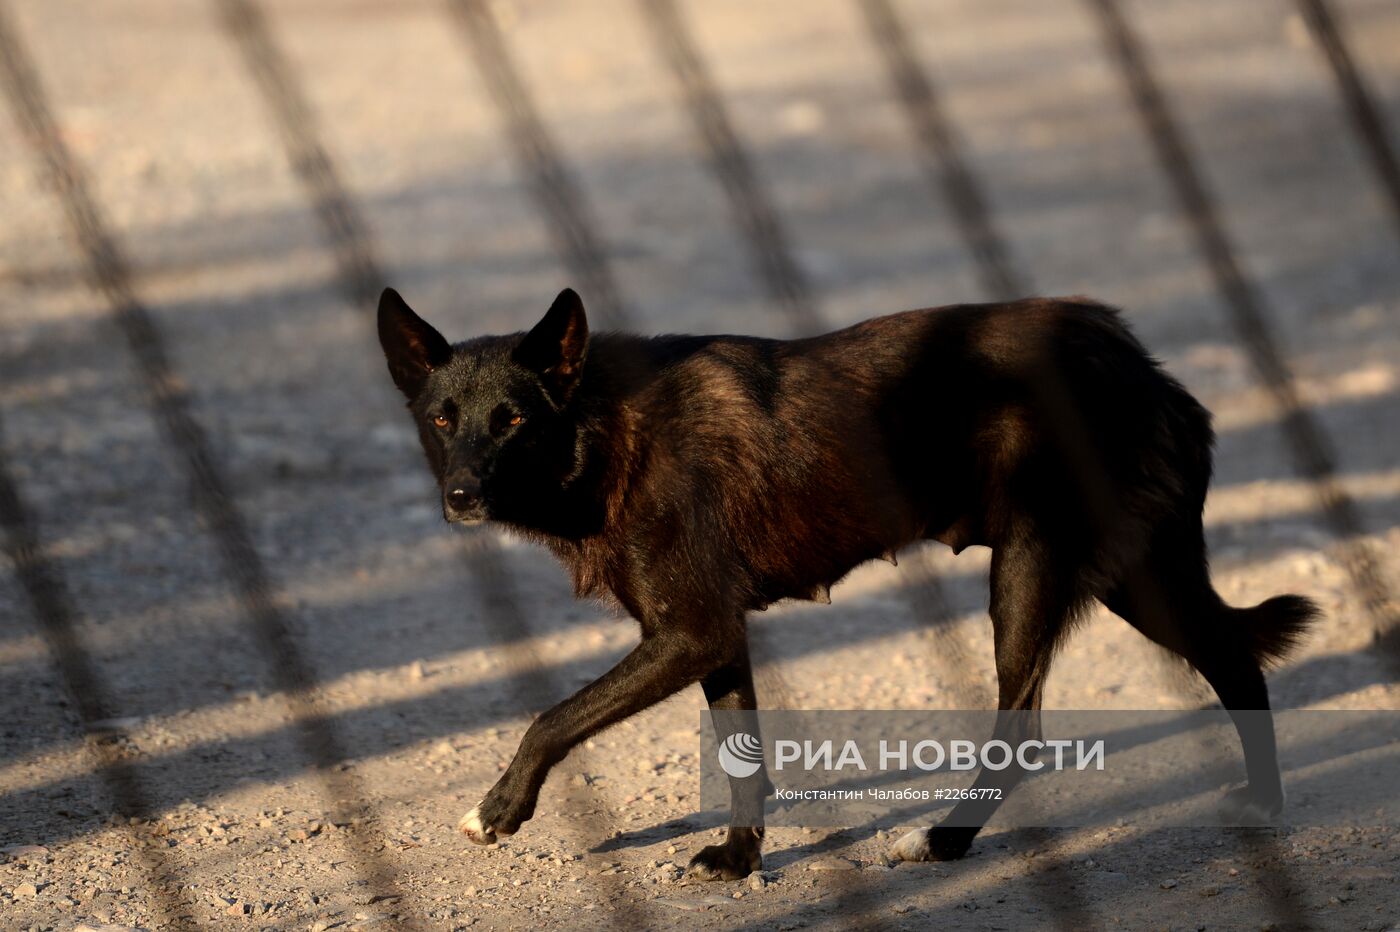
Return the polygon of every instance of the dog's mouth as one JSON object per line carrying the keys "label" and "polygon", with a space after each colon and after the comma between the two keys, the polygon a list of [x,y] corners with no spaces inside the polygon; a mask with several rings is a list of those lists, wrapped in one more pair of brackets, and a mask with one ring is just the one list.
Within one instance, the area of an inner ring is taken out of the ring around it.
{"label": "dog's mouth", "polygon": [[455,506],[445,502],[443,508],[443,516],[448,523],[471,526],[483,523],[490,518],[484,500],[477,499]]}

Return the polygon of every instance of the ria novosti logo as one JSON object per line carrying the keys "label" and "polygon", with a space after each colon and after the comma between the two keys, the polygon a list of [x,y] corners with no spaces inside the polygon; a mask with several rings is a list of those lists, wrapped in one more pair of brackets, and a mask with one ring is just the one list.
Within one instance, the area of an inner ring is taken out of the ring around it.
{"label": "ria novosti logo", "polygon": [[737,779],[749,777],[756,773],[763,765],[763,750],[759,739],[748,733],[736,732],[724,740],[719,747],[718,756],[721,767],[726,774]]}

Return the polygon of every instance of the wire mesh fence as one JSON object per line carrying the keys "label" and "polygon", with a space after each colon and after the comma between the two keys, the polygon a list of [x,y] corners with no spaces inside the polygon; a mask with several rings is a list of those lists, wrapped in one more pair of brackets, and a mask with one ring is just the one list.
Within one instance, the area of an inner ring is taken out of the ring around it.
{"label": "wire mesh fence", "polygon": [[[54,117],[23,39],[4,6],[0,6],[0,68],[8,104],[37,165],[45,172],[95,291],[103,296],[144,390],[147,405],[191,489],[191,500],[218,552],[225,580],[293,719],[297,740],[324,787],[325,800],[340,822],[353,826],[355,868],[378,900],[401,901],[400,871],[355,774],[342,766],[351,756],[322,700],[315,667],[305,653],[205,429],[192,412],[185,379],[173,362],[167,338],[142,299],[130,261]],[[1270,307],[1239,259],[1193,153],[1124,13],[1113,0],[1089,0],[1106,48],[1218,291],[1238,340],[1276,407],[1298,472],[1308,480],[1355,590],[1390,663],[1400,664],[1394,601],[1356,504],[1339,481],[1333,444],[1302,399],[1273,327]],[[812,334],[827,326],[817,293],[678,4],[668,0],[640,0],[635,14],[667,70],[764,292],[795,334]],[[460,35],[495,109],[513,159],[566,267],[606,328],[634,327],[637,320],[598,233],[596,211],[535,104],[488,3],[450,0],[442,11],[444,24]],[[365,315],[390,274],[378,257],[366,222],[318,132],[316,115],[260,8],[249,0],[216,0],[215,10],[262,100],[338,267],[337,284],[351,310]],[[1003,300],[1028,292],[1031,282],[992,215],[986,188],[895,5],[887,0],[858,0],[857,6],[915,143],[917,166],[940,196],[988,296]],[[10,562],[62,680],[85,724],[113,718],[117,710],[77,631],[78,610],[59,566],[47,558],[18,480],[5,463],[0,434],[0,509]],[[536,650],[520,639],[532,626],[494,538],[483,531],[469,541],[461,554],[483,595],[479,620],[505,656],[520,701],[563,693]],[[1385,119],[1348,48],[1342,28],[1324,0],[1300,0],[1300,8],[1327,59],[1349,119],[1400,222],[1400,176]],[[956,663],[970,650],[945,623],[954,617],[932,564],[917,555],[902,566],[899,587],[908,614],[939,632],[938,653]],[[93,740],[90,749],[116,816],[148,818],[160,808],[142,787],[140,770],[112,756],[104,744]],[[1282,867],[1268,875],[1266,909],[1285,927],[1308,927],[1303,880],[1271,846],[1273,835],[1254,833],[1244,841]],[[1036,890],[1057,925],[1076,928],[1097,921],[1092,906],[1052,875],[1050,867]],[[592,875],[613,924],[659,924],[648,899]],[[179,868],[158,847],[138,840],[137,849],[157,891],[180,889]],[[852,877],[843,882],[834,907],[839,914],[868,914],[878,897]],[[191,903],[173,894],[158,903],[159,920],[174,926],[195,925]],[[604,837],[616,831],[606,810],[582,821],[577,835]],[[409,898],[400,905],[397,921],[409,928],[422,920],[422,905]],[[969,704],[970,693],[952,694],[953,704]]]}

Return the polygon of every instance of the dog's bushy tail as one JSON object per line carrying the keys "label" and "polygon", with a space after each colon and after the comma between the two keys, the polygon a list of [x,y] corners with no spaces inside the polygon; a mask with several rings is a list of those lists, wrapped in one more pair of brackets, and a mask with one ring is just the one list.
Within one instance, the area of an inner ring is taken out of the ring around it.
{"label": "dog's bushy tail", "polygon": [[1280,662],[1301,643],[1308,627],[1323,615],[1316,603],[1303,596],[1289,594],[1274,597],[1250,608],[1230,608],[1233,619],[1245,633],[1250,650],[1261,666],[1267,668]]}

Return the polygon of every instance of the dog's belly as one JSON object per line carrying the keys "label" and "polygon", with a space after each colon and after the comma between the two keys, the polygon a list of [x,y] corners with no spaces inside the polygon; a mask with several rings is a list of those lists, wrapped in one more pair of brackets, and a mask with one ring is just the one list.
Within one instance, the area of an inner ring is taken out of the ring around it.
{"label": "dog's belly", "polygon": [[756,581],[757,598],[751,610],[764,610],[770,604],[786,599],[830,603],[830,588],[860,565],[875,560],[882,560],[898,565],[897,552],[905,546],[924,540],[934,540],[948,546],[957,554],[967,547],[984,543],[980,521],[974,516],[964,514],[952,520],[939,520],[935,526],[919,528],[906,525],[902,527],[884,526],[881,532],[874,533],[833,553],[816,544],[806,548],[793,548],[808,553],[821,552],[825,559],[818,561],[798,559],[785,565],[778,573],[771,572]]}

